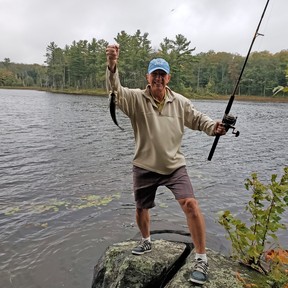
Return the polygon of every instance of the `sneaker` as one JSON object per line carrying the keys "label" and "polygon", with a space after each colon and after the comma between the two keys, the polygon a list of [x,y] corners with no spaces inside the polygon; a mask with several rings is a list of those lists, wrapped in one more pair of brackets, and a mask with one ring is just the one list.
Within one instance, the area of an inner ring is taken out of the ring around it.
{"label": "sneaker", "polygon": [[197,259],[190,277],[189,281],[199,284],[203,284],[207,281],[208,277],[208,271],[209,267],[208,263],[207,263],[201,259]]}
{"label": "sneaker", "polygon": [[148,252],[151,252],[152,244],[150,241],[147,240],[143,241],[144,240],[140,241],[139,245],[132,249],[132,254],[137,255],[141,255]]}

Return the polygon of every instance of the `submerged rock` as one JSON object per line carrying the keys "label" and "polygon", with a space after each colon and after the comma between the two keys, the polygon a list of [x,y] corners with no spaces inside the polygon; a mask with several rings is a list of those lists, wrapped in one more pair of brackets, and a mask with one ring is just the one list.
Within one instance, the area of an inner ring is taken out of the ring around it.
{"label": "submerged rock", "polygon": [[[129,241],[115,244],[109,247],[95,266],[92,284],[92,288],[140,288],[144,287],[149,288],[183,288],[194,287],[198,286],[188,281],[193,265],[194,255],[191,251],[192,246],[188,244],[163,240],[154,240],[152,246],[152,252],[139,256],[132,255],[131,250],[138,243],[135,241]],[[248,269],[229,258],[223,256],[213,250],[207,249],[207,254],[209,262],[209,280],[201,287],[206,288],[230,287],[233,288],[244,287],[236,277],[246,279],[247,283],[251,283],[255,277],[263,277],[258,273]],[[263,288],[267,286],[260,286]]]}

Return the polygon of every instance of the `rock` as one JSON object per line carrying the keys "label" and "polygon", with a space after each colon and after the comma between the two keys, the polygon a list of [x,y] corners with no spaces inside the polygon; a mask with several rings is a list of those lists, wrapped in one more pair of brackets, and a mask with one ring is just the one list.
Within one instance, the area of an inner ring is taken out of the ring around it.
{"label": "rock", "polygon": [[[244,287],[236,277],[236,273],[239,269],[239,265],[219,254],[207,248],[207,254],[209,266],[209,281],[201,286],[204,288],[221,288],[225,287],[238,288]],[[185,263],[180,269],[170,282],[164,288],[186,288],[193,286],[188,280],[193,267],[194,254],[190,254]]]}
{"label": "rock", "polygon": [[111,288],[115,287],[120,288],[155,287],[159,287],[166,277],[168,271],[173,268],[173,267],[177,261],[186,250],[186,245],[182,243],[175,243],[162,240],[153,241],[152,252],[139,256],[132,255],[131,250],[139,242],[133,241],[119,243],[109,247],[98,263],[95,267],[92,288],[104,287]]}
{"label": "rock", "polygon": [[[143,287],[150,288],[185,288],[198,286],[189,282],[189,278],[193,265],[194,255],[191,251],[192,246],[188,244],[163,240],[154,240],[152,246],[152,252],[139,256],[132,255],[131,250],[138,243],[135,241],[129,241],[115,244],[109,247],[95,266],[92,284],[92,288],[139,288]],[[221,255],[213,250],[207,249],[207,254],[209,262],[209,280],[201,287],[206,288],[224,288],[232,287],[230,288],[244,287],[237,278],[241,278],[245,279],[246,283],[252,283],[256,277],[265,278],[262,275],[241,265],[229,258]],[[257,287],[269,287],[262,284]],[[259,279],[264,283],[263,279]]]}

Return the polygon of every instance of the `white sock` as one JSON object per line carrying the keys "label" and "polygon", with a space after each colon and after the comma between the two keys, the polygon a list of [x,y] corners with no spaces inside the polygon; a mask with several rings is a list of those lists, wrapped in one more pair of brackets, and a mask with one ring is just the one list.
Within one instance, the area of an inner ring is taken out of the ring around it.
{"label": "white sock", "polygon": [[147,241],[151,242],[151,236],[150,236],[146,238],[143,238],[142,236],[142,241]]}
{"label": "white sock", "polygon": [[207,263],[207,257],[206,253],[204,254],[200,254],[196,253],[195,258],[196,259],[200,259]]}

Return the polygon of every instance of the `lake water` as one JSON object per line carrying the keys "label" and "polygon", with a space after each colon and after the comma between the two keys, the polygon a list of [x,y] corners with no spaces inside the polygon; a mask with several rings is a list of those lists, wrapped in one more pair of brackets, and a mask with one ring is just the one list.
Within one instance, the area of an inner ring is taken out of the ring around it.
{"label": "lake water", "polygon": [[[0,90],[0,273],[0,288],[16,288],[52,288],[64,287],[75,288],[90,287],[94,265],[108,246],[116,242],[135,237],[138,231],[134,219],[134,204],[132,192],[132,160],[134,148],[134,142],[129,120],[118,112],[118,122],[126,130],[122,131],[113,124],[109,114],[107,97],[76,96],[34,91],[8,90]],[[182,150],[186,156],[188,170],[198,199],[207,222],[208,246],[212,246],[221,251],[228,249],[229,243],[225,239],[225,232],[217,222],[217,212],[228,209],[241,218],[246,219],[245,206],[249,200],[251,193],[245,190],[244,183],[252,172],[257,172],[260,179],[267,182],[274,173],[282,175],[283,167],[288,166],[287,123],[288,103],[265,103],[237,102],[237,97],[230,112],[238,116],[237,127],[241,134],[237,139],[229,132],[227,136],[221,137],[211,163],[207,158],[214,138],[199,132],[187,130],[183,142]],[[167,227],[178,230],[187,230],[184,216],[169,190],[162,188],[157,191],[156,207],[151,211],[152,229],[161,229]],[[194,101],[197,108],[216,119],[221,119],[228,100],[226,101]],[[287,229],[278,233],[281,243],[287,246],[288,240]],[[288,216],[286,211],[282,218],[286,225]]]}

